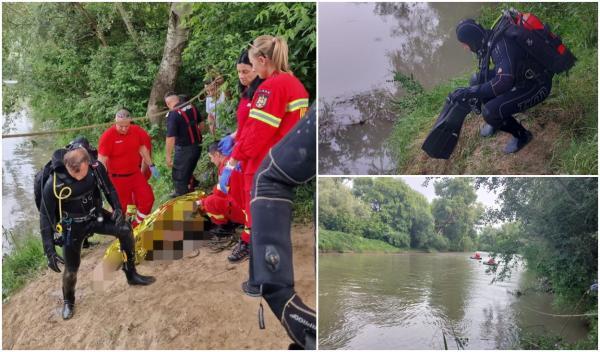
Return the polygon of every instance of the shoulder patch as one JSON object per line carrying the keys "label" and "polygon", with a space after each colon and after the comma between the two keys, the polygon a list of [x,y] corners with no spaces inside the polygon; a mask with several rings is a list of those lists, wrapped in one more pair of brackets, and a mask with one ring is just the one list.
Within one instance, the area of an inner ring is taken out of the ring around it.
{"label": "shoulder patch", "polygon": [[256,92],[257,95],[258,93],[258,97],[255,104],[257,108],[261,109],[265,107],[267,103],[268,99],[270,95],[271,94],[269,90],[261,89]]}

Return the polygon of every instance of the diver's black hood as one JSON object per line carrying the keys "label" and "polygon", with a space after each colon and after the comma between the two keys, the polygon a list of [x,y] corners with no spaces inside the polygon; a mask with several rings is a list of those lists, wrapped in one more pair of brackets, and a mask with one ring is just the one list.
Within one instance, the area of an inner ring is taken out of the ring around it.
{"label": "diver's black hood", "polygon": [[462,21],[457,25],[456,30],[457,39],[462,43],[467,44],[472,52],[477,53],[483,48],[489,31],[485,29],[479,24],[472,19],[467,19]]}
{"label": "diver's black hood", "polygon": [[59,172],[66,172],[66,167],[65,167],[63,159],[64,159],[64,155],[67,153],[67,149],[62,148],[57,150],[53,153],[51,160],[52,169],[55,170]]}

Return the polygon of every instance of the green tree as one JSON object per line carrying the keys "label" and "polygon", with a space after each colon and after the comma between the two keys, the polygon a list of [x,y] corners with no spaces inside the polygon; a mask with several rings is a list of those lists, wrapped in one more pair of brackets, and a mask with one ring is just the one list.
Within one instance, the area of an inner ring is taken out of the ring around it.
{"label": "green tree", "polygon": [[356,178],[354,182],[353,193],[364,202],[370,204],[374,214],[369,225],[365,231],[368,238],[378,238],[399,247],[428,248],[433,239],[433,221],[428,203],[424,196],[412,189],[402,180],[390,178]]}
{"label": "green tree", "polygon": [[[496,244],[493,248],[506,264],[516,260],[522,255],[528,268],[534,271],[541,277],[548,279],[560,301],[569,304],[577,304],[592,283],[597,282],[598,268],[597,207],[598,195],[597,178],[578,178],[555,177],[551,178],[479,178],[476,184],[491,189],[500,190],[499,197],[501,208],[488,211],[489,221],[518,221],[518,231],[513,231]],[[498,273],[499,280],[511,273],[511,268],[501,267]],[[588,305],[594,304],[595,299],[585,295]]]}
{"label": "green tree", "polygon": [[[483,212],[483,208],[480,204],[476,202],[477,198],[472,180],[468,178],[445,178],[434,182],[435,192],[438,197],[432,203],[432,213],[435,220],[435,230],[437,234],[445,237],[448,242],[448,248],[453,251],[465,251],[473,249],[476,236],[476,226],[479,222]],[[437,242],[442,242],[438,238]]]}
{"label": "green tree", "polygon": [[362,236],[364,227],[369,220],[371,215],[371,211],[368,205],[353,196],[348,186],[343,183],[342,179],[330,178],[320,178],[318,182],[319,184],[319,225],[326,229],[334,231],[339,231]]}

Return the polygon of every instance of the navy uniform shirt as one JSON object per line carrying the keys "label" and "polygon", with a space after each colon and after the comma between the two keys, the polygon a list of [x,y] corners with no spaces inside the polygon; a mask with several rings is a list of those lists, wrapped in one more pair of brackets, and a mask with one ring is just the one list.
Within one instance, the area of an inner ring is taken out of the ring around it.
{"label": "navy uniform shirt", "polygon": [[172,110],[167,115],[167,137],[175,137],[175,145],[180,146],[187,146],[201,143],[201,133],[198,126],[200,119],[197,109],[191,104],[188,104],[183,107]]}

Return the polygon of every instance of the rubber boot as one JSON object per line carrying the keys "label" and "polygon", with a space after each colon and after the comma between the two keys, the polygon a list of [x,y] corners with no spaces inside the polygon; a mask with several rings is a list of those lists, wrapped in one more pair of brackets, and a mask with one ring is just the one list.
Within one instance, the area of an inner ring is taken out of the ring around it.
{"label": "rubber boot", "polygon": [[64,302],[62,312],[62,316],[63,320],[67,320],[71,318],[74,314],[75,294],[75,289],[77,278],[77,272],[70,272],[65,269],[63,276],[63,298]]}
{"label": "rubber boot", "polygon": [[494,127],[487,123],[485,123],[484,126],[481,127],[480,132],[480,136],[483,137],[489,137],[495,134],[496,130]]}
{"label": "rubber boot", "polygon": [[502,130],[509,133],[513,136],[506,145],[502,151],[507,154],[514,153],[519,151],[533,139],[532,133],[527,130],[515,119],[512,117],[507,119],[501,129]]}
{"label": "rubber boot", "polygon": [[123,271],[124,271],[129,285],[149,285],[155,282],[155,278],[152,276],[148,276],[142,275],[138,273],[135,267],[135,260],[133,256],[128,256],[128,260],[123,266]]}

